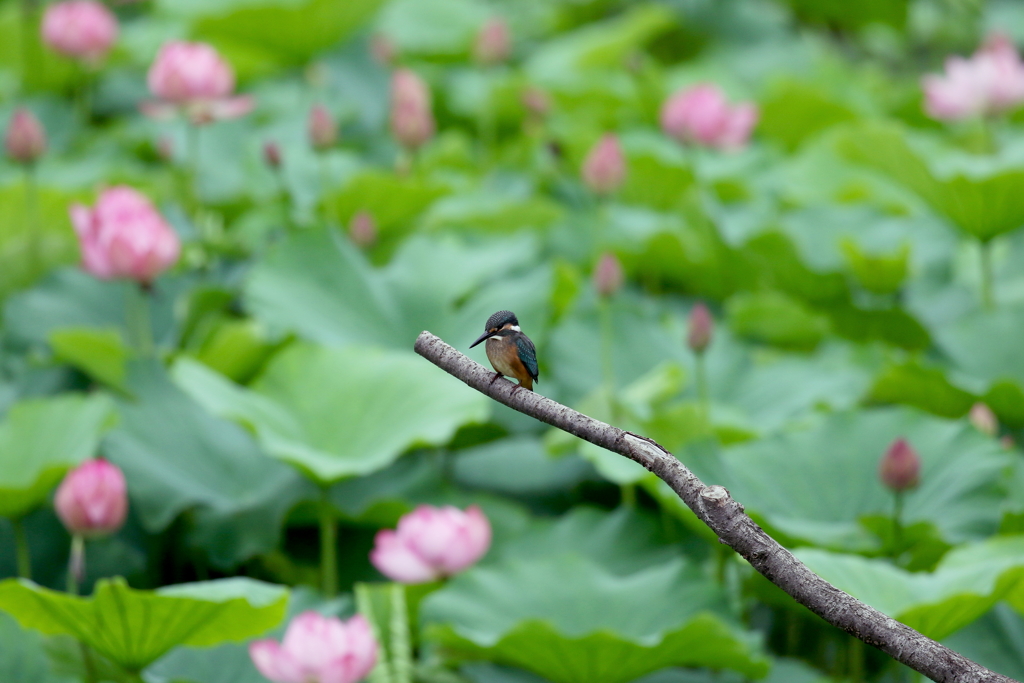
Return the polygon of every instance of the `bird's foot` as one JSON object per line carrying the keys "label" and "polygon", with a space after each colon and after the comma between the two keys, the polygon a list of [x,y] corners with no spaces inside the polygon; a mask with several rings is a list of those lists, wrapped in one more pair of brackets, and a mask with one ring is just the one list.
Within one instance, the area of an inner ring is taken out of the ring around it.
{"label": "bird's foot", "polygon": [[496,372],[492,378],[490,382],[491,386],[499,377],[503,377],[501,373]]}

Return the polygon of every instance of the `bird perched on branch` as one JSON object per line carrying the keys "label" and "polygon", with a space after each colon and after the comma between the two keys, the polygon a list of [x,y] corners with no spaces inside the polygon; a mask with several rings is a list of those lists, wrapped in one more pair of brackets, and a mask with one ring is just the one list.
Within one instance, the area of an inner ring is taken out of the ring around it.
{"label": "bird perched on branch", "polygon": [[516,316],[512,311],[502,310],[490,316],[485,325],[485,332],[469,347],[471,348],[486,340],[485,350],[488,358],[496,372],[495,379],[502,375],[517,379],[520,386],[532,391],[533,383],[538,377],[538,366],[535,345],[521,330]]}

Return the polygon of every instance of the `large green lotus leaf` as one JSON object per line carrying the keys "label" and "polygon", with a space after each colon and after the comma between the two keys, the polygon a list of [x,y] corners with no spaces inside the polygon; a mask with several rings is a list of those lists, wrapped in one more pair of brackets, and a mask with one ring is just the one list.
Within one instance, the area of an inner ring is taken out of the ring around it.
{"label": "large green lotus leaf", "polygon": [[[267,456],[247,431],[228,421],[210,414],[173,384],[159,364],[136,362],[129,365],[128,388],[134,398],[119,401],[121,424],[105,438],[105,453],[125,471],[133,508],[147,531],[162,531],[183,510],[196,509],[199,538],[217,540],[207,548],[211,558],[220,566],[229,566],[256,553],[269,551],[278,544],[283,516],[303,492],[301,477],[288,467]],[[249,520],[247,524],[238,524],[239,519]]]}
{"label": "large green lotus leaf", "polygon": [[522,229],[544,229],[561,218],[564,212],[558,204],[542,197],[528,197],[525,192],[501,192],[492,190],[486,191],[461,193],[441,198],[431,206],[423,218],[422,224],[425,229],[434,231],[459,230],[501,233],[513,232]]}
{"label": "large green lotus leaf", "polygon": [[817,346],[829,331],[829,323],[825,317],[815,312],[796,299],[781,292],[765,291],[740,293],[730,299],[727,308],[730,325],[735,332],[756,341],[764,342],[784,348],[810,350]]}
{"label": "large green lotus leaf", "polygon": [[54,674],[44,649],[42,636],[34,632],[21,629],[15,620],[6,614],[0,612],[0,679],[7,683],[70,683],[71,679]]}
{"label": "large green lotus leaf", "polygon": [[[54,270],[42,281],[31,289],[16,293],[5,301],[3,315],[6,328],[12,339],[21,344],[47,344],[55,331],[67,328],[96,328],[100,330],[117,329],[123,338],[128,338],[126,315],[128,297],[135,294],[128,289],[137,285],[124,281],[100,281],[77,267]],[[150,299],[150,314],[154,338],[158,343],[170,341],[173,336],[175,324],[174,306],[179,294],[191,284],[184,278],[165,277],[158,280]]]}
{"label": "large green lotus leaf", "polygon": [[172,17],[184,19],[192,24],[192,36],[212,43],[220,49],[243,77],[258,72],[265,72],[275,67],[302,65],[318,53],[338,43],[365,23],[382,4],[383,0],[362,0],[358,2],[335,2],[331,0],[217,0],[213,2],[198,2],[190,0],[176,1],[157,3],[161,12]]}
{"label": "large green lotus leaf", "polygon": [[841,148],[850,158],[886,173],[916,193],[935,210],[968,234],[985,241],[1024,226],[1024,199],[1019,190],[1024,181],[1024,168],[995,163],[984,169],[975,164],[940,171],[909,144],[905,130],[891,124],[869,123],[851,129],[840,141]]}
{"label": "large green lotus leaf", "polygon": [[61,328],[50,333],[49,342],[56,357],[76,367],[91,377],[116,389],[125,390],[125,382],[127,371],[126,365],[132,353],[125,343],[119,331],[115,329],[73,328]]}
{"label": "large green lotus leaf", "polygon": [[514,436],[459,451],[453,465],[453,472],[457,481],[472,488],[491,490],[514,495],[558,495],[595,476],[592,467],[580,458],[569,455],[553,458],[549,456],[541,440],[531,436]]}
{"label": "large green lotus leaf", "polygon": [[490,11],[484,3],[472,0],[394,0],[382,11],[377,23],[377,28],[391,39],[401,53],[440,57],[468,54],[479,27],[490,17]]}
{"label": "large green lotus leaf", "polygon": [[665,7],[657,5],[638,5],[613,18],[591,23],[546,42],[533,52],[526,65],[527,72],[533,81],[543,85],[565,87],[572,91],[571,80],[584,70],[620,69],[625,60],[634,52],[659,35],[665,33],[676,24],[676,19],[672,12]]}
{"label": "large green lotus leaf", "polygon": [[968,378],[981,382],[973,388],[969,381],[965,389],[982,389],[999,380],[1009,380],[1020,386],[1024,385],[1024,347],[1013,342],[1024,325],[1024,305],[1005,305],[993,311],[988,311],[977,309],[936,328],[933,333],[937,344],[953,362],[956,369],[965,375],[960,377],[961,381]]}
{"label": "large green lotus leaf", "polygon": [[821,549],[801,548],[793,553],[813,571],[838,588],[851,594],[873,607],[935,639],[942,639],[977,619],[1001,599],[1021,592],[1018,588],[1024,576],[1024,538],[1019,537],[963,546],[947,555],[932,572],[910,572],[894,565],[889,560],[832,553]]}
{"label": "large green lotus leaf", "polygon": [[761,115],[758,126],[759,134],[778,141],[789,151],[794,151],[808,138],[836,124],[857,119],[859,115],[845,103],[837,101],[815,85],[791,80],[782,80],[773,84],[766,99],[760,103]]}
{"label": "large green lotus leaf", "polygon": [[42,588],[29,581],[12,579],[0,583],[0,608],[9,613],[23,626],[51,635],[64,634],[71,635],[129,671],[140,671],[172,648],[181,645],[202,647],[243,640],[263,633],[277,625],[284,617],[288,596],[286,588],[243,578],[235,578],[165,587],[154,591],[131,589],[121,577],[98,582],[93,596],[85,598]]}
{"label": "large green lotus leaf", "polygon": [[413,230],[420,215],[437,200],[449,194],[450,190],[446,185],[420,177],[405,177],[376,170],[367,170],[354,175],[338,190],[329,194],[324,198],[323,203],[336,218],[347,225],[355,214],[361,211],[370,212],[377,226],[380,246],[386,250],[392,249]]}
{"label": "large green lotus leaf", "polygon": [[66,471],[84,460],[97,455],[100,435],[113,424],[113,406],[105,396],[98,394],[90,396],[66,394],[51,398],[28,399],[14,405],[0,424],[0,516],[19,517],[44,502],[52,489],[61,479]]}
{"label": "large green lotus leaf", "polygon": [[990,612],[943,641],[945,645],[983,666],[1017,680],[1024,680],[1024,617],[1013,611],[1007,604],[997,604]]}
{"label": "large green lotus leaf", "polygon": [[[10,187],[0,188],[0,214],[5,218],[0,224],[0,296],[30,284],[38,275],[55,266],[74,263],[78,258],[78,245],[73,233],[70,229],[67,208],[72,201],[85,199],[81,194],[73,194],[50,188],[38,188],[35,198],[38,204],[35,229],[30,222],[30,213],[24,188],[20,184]],[[33,230],[39,231],[39,265],[34,264],[31,255],[31,237]]]}
{"label": "large green lotus leaf", "polygon": [[667,544],[662,524],[655,516],[634,508],[622,506],[610,512],[590,507],[576,506],[556,520],[538,520],[525,532],[513,539],[494,547],[488,556],[488,561],[539,560],[567,553],[581,555],[617,576],[624,576],[673,561],[680,556],[680,546]]}
{"label": "large green lotus leaf", "polygon": [[[9,75],[15,79],[23,78],[24,85],[34,90],[67,88],[75,83],[80,73],[73,60],[61,57],[43,45],[39,23],[42,13],[38,7],[34,8],[34,20],[30,22],[27,33],[29,42],[29,67],[27,71],[23,70],[25,52],[23,46],[23,38],[26,34],[21,5],[6,3],[0,7],[0,70],[14,72]],[[0,215],[9,215],[0,211]]]}
{"label": "large green lotus leaf", "polygon": [[895,438],[905,437],[922,458],[921,485],[905,496],[904,523],[924,522],[933,525],[943,540],[951,544],[992,535],[998,526],[1001,495],[1000,476],[1010,457],[997,443],[963,422],[946,421],[904,407],[846,412],[821,417],[806,428],[727,448],[721,452],[720,483],[769,526],[799,539],[824,546],[855,550],[878,548],[878,541],[861,523],[865,517],[891,515],[893,495],[881,484],[877,473],[879,460]]}
{"label": "large green lotus leaf", "polygon": [[248,308],[269,326],[295,332],[309,340],[333,346],[360,344],[408,350],[421,330],[428,329],[457,346],[472,343],[490,314],[515,302],[515,310],[524,325],[545,319],[551,283],[550,268],[532,265],[538,258],[536,241],[528,236],[501,239],[470,247],[453,236],[430,239],[417,236],[406,241],[384,269],[373,269],[356,249],[341,238],[325,232],[312,232],[290,237],[255,265],[246,288]]}
{"label": "large green lotus leaf", "polygon": [[675,560],[621,577],[578,555],[565,554],[531,561],[512,560],[467,571],[424,600],[421,610],[426,638],[467,659],[485,659],[526,669],[557,683],[622,683],[667,666],[702,666],[739,671],[754,678],[765,675],[769,666],[753,636],[740,631],[724,613],[724,595],[702,572]]}
{"label": "large green lotus leaf", "polygon": [[461,425],[486,420],[490,409],[488,400],[447,375],[440,374],[410,353],[353,347],[337,350],[297,344],[276,355],[250,392],[196,363],[180,360],[174,372],[179,383],[215,413],[250,424],[269,453],[295,466],[320,483],[327,484],[354,475],[364,475],[386,467],[412,446],[447,443]]}
{"label": "large green lotus leaf", "polygon": [[963,416],[978,399],[973,395],[953,385],[943,370],[937,367],[930,367],[916,361],[910,361],[899,364],[888,365],[876,378],[867,399],[871,403],[887,404],[898,403],[913,406],[942,417],[955,418]]}

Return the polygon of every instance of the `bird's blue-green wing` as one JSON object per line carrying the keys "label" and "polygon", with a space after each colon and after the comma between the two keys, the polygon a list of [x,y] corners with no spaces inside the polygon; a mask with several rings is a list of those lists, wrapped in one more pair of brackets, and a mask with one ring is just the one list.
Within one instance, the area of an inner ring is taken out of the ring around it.
{"label": "bird's blue-green wing", "polygon": [[535,346],[531,340],[524,335],[518,335],[516,340],[518,353],[520,359],[525,366],[533,380],[537,381],[539,370]]}

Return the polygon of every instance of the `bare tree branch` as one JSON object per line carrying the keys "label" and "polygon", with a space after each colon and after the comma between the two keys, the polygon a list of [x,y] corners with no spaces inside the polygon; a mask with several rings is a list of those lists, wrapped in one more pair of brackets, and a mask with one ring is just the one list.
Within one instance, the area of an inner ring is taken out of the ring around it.
{"label": "bare tree branch", "polygon": [[827,622],[888,654],[900,662],[936,681],[954,683],[1014,683],[1012,679],[985,668],[836,588],[814,573],[760,528],[722,486],[707,486],[674,456],[654,441],[596,420],[502,378],[495,380],[495,374],[425,330],[415,341],[415,351],[439,367],[485,395],[516,410],[639,463],[668,484],[695,514],[717,534],[720,541],[734,549],[766,578]]}

